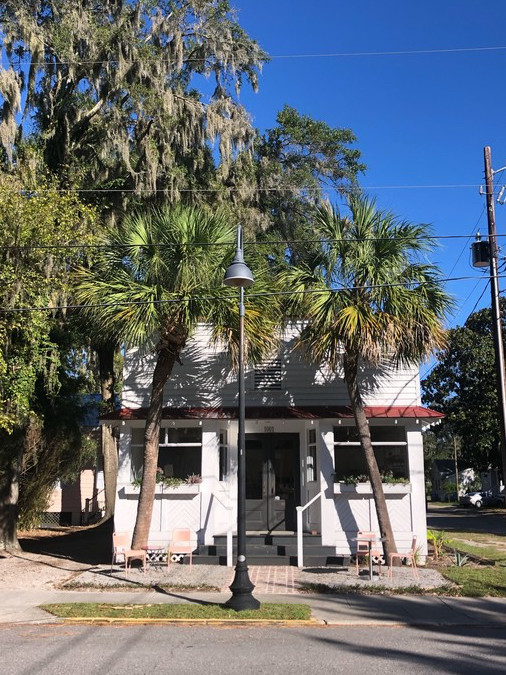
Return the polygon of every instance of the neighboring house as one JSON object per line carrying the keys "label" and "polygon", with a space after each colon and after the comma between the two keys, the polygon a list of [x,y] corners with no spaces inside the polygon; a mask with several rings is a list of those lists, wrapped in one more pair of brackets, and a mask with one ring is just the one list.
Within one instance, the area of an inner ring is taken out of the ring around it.
{"label": "neighboring house", "polygon": [[480,473],[481,484],[482,490],[491,490],[495,494],[504,492],[504,487],[501,476],[497,468],[490,468],[486,471]]}
{"label": "neighboring house", "polygon": [[60,481],[56,484],[52,492],[47,510],[42,516],[41,526],[60,525],[64,526],[79,525],[88,525],[102,515],[104,505],[103,490],[103,472],[97,472],[94,467],[90,466],[83,469],[75,482],[67,483]]}
{"label": "neighboring house", "polygon": [[[294,350],[295,326],[285,334],[279,353],[255,368],[246,368],[246,483],[247,531],[274,533],[296,530],[296,508],[316,499],[303,513],[303,531],[321,535],[321,546],[331,547],[336,555],[347,556],[354,552],[357,530],[379,530],[371,488],[368,483],[348,484],[367,471],[358,441],[344,381],[323,369],[310,365]],[[189,527],[196,532],[199,544],[213,545],[214,537],[236,529],[237,403],[238,384],[223,348],[209,346],[210,331],[203,325],[185,350],[166,387],[159,451],[160,476],[175,479],[198,473],[202,478],[201,484],[182,485],[176,488],[157,485],[149,542],[168,543],[173,527]],[[422,430],[442,418],[441,414],[421,406],[418,368],[393,368],[387,371],[364,371],[362,381],[374,448],[381,471],[391,477],[384,487],[398,550],[409,550],[413,532],[418,536],[420,557],[426,556],[426,518]],[[115,514],[115,529],[133,533],[139,490],[133,483],[142,475],[143,436],[155,355],[134,350],[126,352],[122,408],[107,420],[120,421],[120,440],[118,486]]]}
{"label": "neighboring house", "polygon": [[105,503],[103,476],[101,465],[99,414],[100,395],[90,396],[83,397],[86,411],[83,417],[82,426],[83,433],[96,438],[98,450],[96,462],[84,467],[76,481],[69,483],[59,481],[53,489],[46,512],[42,514],[41,526],[60,525],[64,526],[77,525],[86,525],[97,521],[103,514]]}
{"label": "neighboring house", "polygon": [[[455,461],[452,459],[438,459],[433,461],[431,469],[431,478],[432,484],[431,495],[432,501],[446,501],[456,499],[455,490]],[[465,494],[476,477],[474,469],[468,467],[458,471],[458,496]]]}

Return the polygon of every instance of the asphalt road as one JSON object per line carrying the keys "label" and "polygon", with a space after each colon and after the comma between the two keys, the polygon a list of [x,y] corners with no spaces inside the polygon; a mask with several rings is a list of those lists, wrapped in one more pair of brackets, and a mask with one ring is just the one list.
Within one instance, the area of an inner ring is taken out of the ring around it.
{"label": "asphalt road", "polygon": [[160,673],[236,675],[330,673],[365,673],[372,675],[419,674],[423,673],[488,675],[504,673],[506,660],[506,627],[489,629],[454,627],[415,628],[411,627],[272,627],[110,626],[77,626],[53,625],[13,625],[0,628],[1,675],[55,675],[73,673],[81,675],[124,675],[131,672],[137,675]]}
{"label": "asphalt road", "polygon": [[448,532],[484,532],[499,535],[506,535],[506,509],[490,509],[462,508],[450,506],[438,507],[431,507],[429,503],[427,515],[427,522],[428,528],[435,528],[444,530]]}

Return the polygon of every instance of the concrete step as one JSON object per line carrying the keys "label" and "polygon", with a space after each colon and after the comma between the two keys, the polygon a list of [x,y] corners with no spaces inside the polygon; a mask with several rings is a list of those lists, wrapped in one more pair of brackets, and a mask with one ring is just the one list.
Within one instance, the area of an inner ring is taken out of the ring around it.
{"label": "concrete step", "polygon": [[[294,533],[271,533],[269,534],[263,533],[257,534],[247,534],[246,539],[248,545],[260,542],[269,545],[288,545],[292,544],[297,545],[297,535]],[[303,534],[303,540],[304,546],[308,546],[312,545],[321,546],[321,535]],[[226,535],[217,535],[213,537],[215,545],[225,545],[227,540]],[[236,542],[236,535],[233,535],[233,541]]]}
{"label": "concrete step", "polygon": [[[257,565],[276,565],[297,566],[297,537],[293,533],[271,534],[247,534],[246,547],[248,564]],[[342,565],[347,564],[343,556],[336,556],[334,547],[321,546],[321,536],[307,534],[303,538],[304,566],[315,566],[320,567],[330,565]],[[226,536],[215,536],[213,545],[199,547],[198,552],[194,557],[195,564],[226,564],[227,546]],[[233,549],[232,560],[236,561],[236,548],[237,538],[233,536]]]}
{"label": "concrete step", "polygon": [[[247,554],[247,565],[270,566],[297,566],[297,556],[273,556],[251,555]],[[324,556],[304,555],[304,567],[340,567],[346,565],[343,556]],[[209,555],[193,554],[193,564],[217,565],[226,566],[227,562],[226,555],[217,555],[213,556]],[[189,564],[189,558],[185,557],[183,563],[170,563],[173,564]],[[234,555],[232,560],[235,567],[236,559]]]}

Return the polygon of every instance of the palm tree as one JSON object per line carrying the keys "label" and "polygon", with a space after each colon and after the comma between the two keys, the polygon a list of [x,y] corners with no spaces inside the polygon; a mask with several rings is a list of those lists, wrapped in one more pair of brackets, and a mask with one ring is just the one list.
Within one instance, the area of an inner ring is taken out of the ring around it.
{"label": "palm tree", "polygon": [[361,365],[390,368],[400,364],[415,364],[445,343],[443,320],[453,303],[438,281],[439,269],[423,261],[422,255],[433,248],[428,226],[411,224],[400,220],[390,213],[378,211],[373,200],[355,194],[348,201],[350,216],[342,216],[338,208],[326,204],[319,209],[315,227],[319,243],[302,253],[301,263],[285,272],[282,282],[292,289],[291,311],[306,322],[299,338],[299,345],[313,361],[326,364],[335,374],[341,373],[345,381],[372,487],[377,515],[386,555],[397,552],[377,462],[374,453],[364,407],[359,375]]}
{"label": "palm tree", "polygon": [[[222,285],[224,271],[231,260],[234,250],[235,230],[224,213],[185,207],[171,207],[127,216],[118,230],[107,234],[98,260],[91,269],[80,268],[77,272],[76,296],[94,327],[94,332],[127,345],[145,346],[153,344],[156,355],[144,440],[144,465],[132,546],[138,548],[147,544],[153,508],[164,387],[183,348],[199,322],[204,321],[214,326],[214,339],[226,339],[233,355],[237,334],[235,327],[239,324],[237,299],[234,292]],[[274,304],[261,295],[257,300],[260,306],[248,308],[246,324],[248,354],[254,355],[273,345],[274,326],[277,320],[272,311]],[[268,267],[264,265],[255,269],[257,286],[267,285]]]}

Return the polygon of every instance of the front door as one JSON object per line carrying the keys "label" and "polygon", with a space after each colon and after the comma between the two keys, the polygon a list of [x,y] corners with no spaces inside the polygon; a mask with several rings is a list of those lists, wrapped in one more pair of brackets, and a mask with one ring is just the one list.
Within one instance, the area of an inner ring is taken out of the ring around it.
{"label": "front door", "polygon": [[246,434],[246,528],[251,531],[294,531],[296,527],[296,505],[300,503],[299,448],[299,434],[288,433]]}

